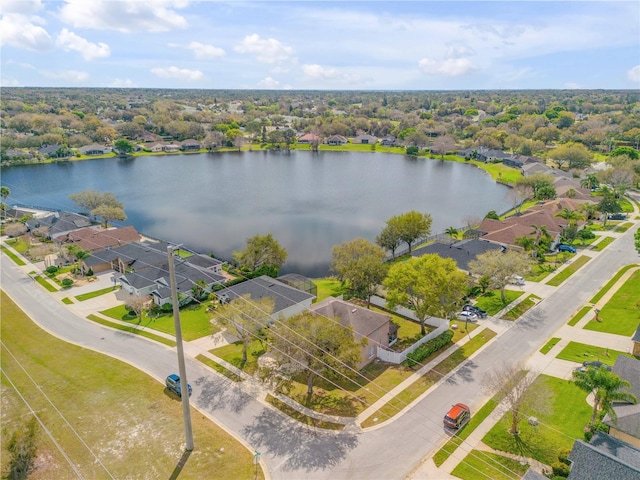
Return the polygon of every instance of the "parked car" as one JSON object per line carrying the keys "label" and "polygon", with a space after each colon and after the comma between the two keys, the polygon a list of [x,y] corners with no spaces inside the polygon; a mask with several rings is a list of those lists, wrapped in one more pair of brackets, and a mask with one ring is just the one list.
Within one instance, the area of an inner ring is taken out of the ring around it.
{"label": "parked car", "polygon": [[470,419],[470,408],[466,405],[461,403],[457,403],[451,407],[451,408],[444,417],[443,422],[446,427],[455,429],[459,429],[466,425]]}
{"label": "parked car", "polygon": [[476,313],[469,311],[465,311],[463,310],[457,314],[458,319],[463,321],[476,322],[478,321],[478,316]]}
{"label": "parked car", "polygon": [[576,253],[577,251],[578,250],[574,247],[570,245],[564,244],[559,244],[557,248],[558,248],[558,251],[563,252],[567,252]]}
{"label": "parked car", "polygon": [[[170,374],[166,379],[165,384],[168,389],[173,392],[181,398],[181,386],[180,382],[181,382],[179,375],[175,374]],[[191,396],[192,392],[192,388],[190,384],[187,384],[188,388],[188,395]]]}
{"label": "parked car", "polygon": [[582,365],[582,366],[576,368],[575,371],[579,371],[582,372],[586,371],[587,368],[594,368],[596,369],[601,367],[605,367],[607,371],[612,371],[612,367],[602,362],[598,361],[584,361]]}
{"label": "parked car", "polygon": [[525,281],[523,277],[519,275],[511,275],[508,279],[508,283],[515,285],[521,285],[519,286],[525,285]]}
{"label": "parked car", "polygon": [[463,306],[462,311],[468,311],[474,313],[480,318],[486,318],[488,314],[487,313],[486,311],[476,306],[469,304],[467,304]]}
{"label": "parked car", "polygon": [[627,218],[628,217],[624,214],[620,213],[615,213],[617,214],[612,214],[608,215],[608,219],[611,220],[626,220]]}

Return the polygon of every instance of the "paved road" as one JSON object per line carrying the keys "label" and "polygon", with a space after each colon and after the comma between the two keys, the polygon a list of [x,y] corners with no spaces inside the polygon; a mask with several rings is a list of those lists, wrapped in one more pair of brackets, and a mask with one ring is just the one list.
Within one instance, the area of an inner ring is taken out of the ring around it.
{"label": "paved road", "polygon": [[[352,479],[402,479],[418,465],[421,459],[445,439],[441,421],[442,415],[454,401],[464,400],[474,407],[484,399],[480,381],[484,373],[503,362],[523,362],[534,352],[609,280],[621,266],[640,261],[633,247],[633,228],[589,262],[551,295],[544,300],[448,379],[404,414],[387,424],[366,432],[348,431],[337,433],[315,431],[300,425],[257,401],[239,386],[211,372],[195,360],[187,359],[187,371],[194,390],[193,400],[196,406],[261,454],[261,458],[273,479],[293,480]],[[105,353],[134,365],[162,381],[167,372],[175,370],[177,363],[175,350],[138,337],[115,331],[77,317],[3,256],[1,274],[2,287],[35,321],[52,334],[79,345]]]}

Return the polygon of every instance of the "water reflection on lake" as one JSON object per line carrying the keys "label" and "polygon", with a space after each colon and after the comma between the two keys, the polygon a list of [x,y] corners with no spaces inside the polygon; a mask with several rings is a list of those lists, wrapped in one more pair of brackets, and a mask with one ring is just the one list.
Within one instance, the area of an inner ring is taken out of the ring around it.
{"label": "water reflection on lake", "polygon": [[412,210],[430,213],[433,218],[433,232],[438,233],[450,226],[462,227],[466,216],[481,218],[490,210],[503,211],[509,207],[505,197],[506,187],[497,184],[485,173],[470,165],[380,153],[295,151],[290,153],[255,152],[152,156],[129,159],[108,159],[3,168],[2,183],[12,189],[8,204],[18,202],[71,211],[78,210],[67,196],[88,189],[113,192],[124,205],[129,219],[123,223],[134,225],[142,234],[183,244],[187,247],[230,260],[232,251],[242,249],[248,236],[271,233],[290,254],[282,272],[295,272],[314,277],[327,274],[331,258],[331,247],[359,236],[373,241],[390,216]]}

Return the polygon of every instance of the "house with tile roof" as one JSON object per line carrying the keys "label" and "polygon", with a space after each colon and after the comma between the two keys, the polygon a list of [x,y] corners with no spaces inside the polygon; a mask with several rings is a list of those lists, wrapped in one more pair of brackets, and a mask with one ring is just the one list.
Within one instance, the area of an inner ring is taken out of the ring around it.
{"label": "house with tile roof", "polygon": [[110,247],[115,247],[141,241],[142,237],[133,226],[129,226],[118,228],[113,228],[105,229],[98,226],[71,231],[65,235],[58,236],[55,240],[56,245],[63,247],[70,245],[75,245],[84,250],[92,253],[100,251]]}
{"label": "house with tile roof", "polygon": [[[361,347],[361,361],[358,366],[358,370],[375,360],[377,353],[377,347],[389,348],[389,337],[394,335],[390,332],[391,324],[391,316],[373,311],[333,297],[328,297],[322,301],[311,306],[310,311],[327,318],[327,322],[338,321],[341,325],[352,328],[356,343],[364,339],[364,343]],[[393,331],[397,333],[397,326],[392,324],[396,327]]]}
{"label": "house with tile roof", "polygon": [[626,480],[640,480],[640,449],[613,437],[603,432],[597,431],[588,443],[582,440],[576,440],[568,457],[571,463],[570,470],[567,480],[601,480],[605,479]]}
{"label": "house with tile roof", "polygon": [[348,139],[345,137],[341,135],[332,135],[326,138],[324,143],[328,145],[335,146],[343,145],[347,143],[348,143]]}
{"label": "house with tile roof", "polygon": [[312,133],[306,133],[297,138],[297,142],[301,144],[307,144],[318,143],[322,140],[319,136]]}

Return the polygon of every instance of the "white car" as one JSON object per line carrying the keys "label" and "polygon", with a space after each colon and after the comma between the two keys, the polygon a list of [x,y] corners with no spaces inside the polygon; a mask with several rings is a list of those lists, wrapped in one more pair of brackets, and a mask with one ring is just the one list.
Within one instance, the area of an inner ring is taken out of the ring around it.
{"label": "white car", "polygon": [[462,311],[457,314],[458,319],[462,321],[477,322],[478,320],[478,315],[473,312],[469,311]]}

